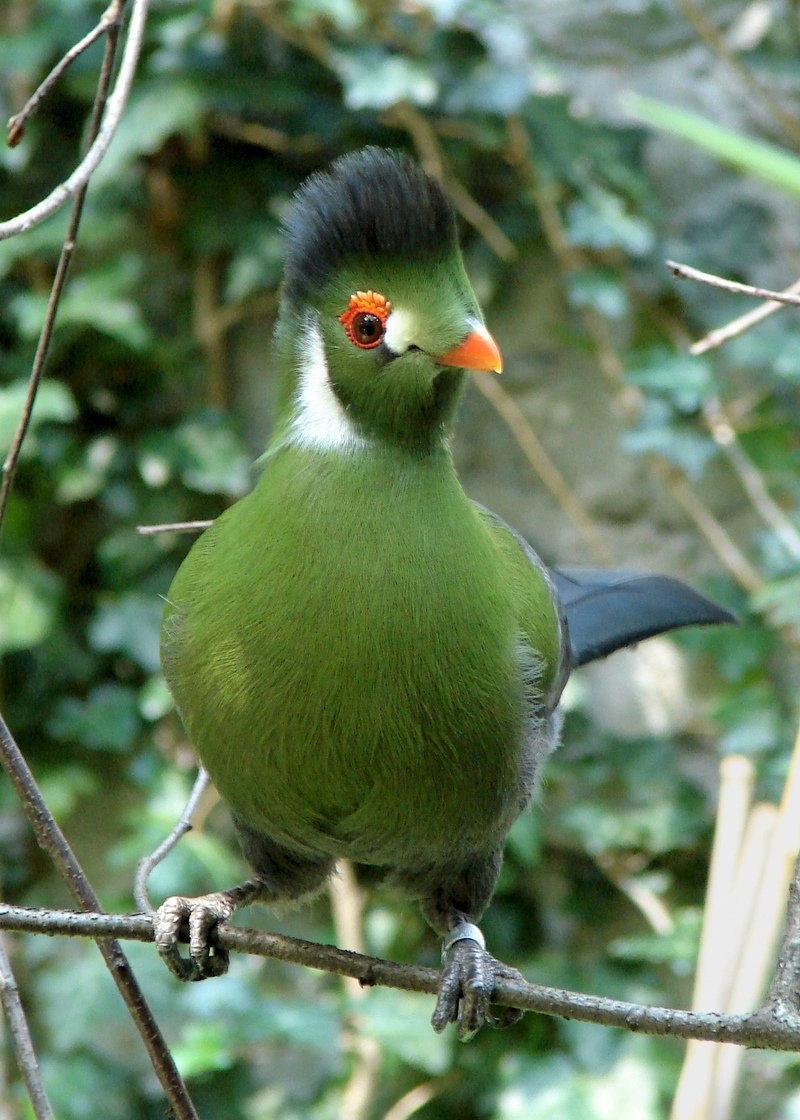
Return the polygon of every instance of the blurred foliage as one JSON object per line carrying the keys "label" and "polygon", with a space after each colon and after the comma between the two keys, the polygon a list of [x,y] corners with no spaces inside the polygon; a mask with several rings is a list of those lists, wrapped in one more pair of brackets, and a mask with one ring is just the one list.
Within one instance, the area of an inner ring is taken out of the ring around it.
{"label": "blurred foliage", "polygon": [[[270,420],[271,382],[265,343],[281,272],[279,222],[290,194],[311,171],[368,142],[408,149],[445,168],[463,214],[466,261],[503,346],[519,354],[506,379],[536,427],[537,371],[526,324],[501,331],[508,304],[539,308],[529,264],[560,290],[547,346],[599,382],[604,346],[619,355],[625,383],[608,376],[601,389],[603,414],[626,417],[609,470],[628,470],[629,506],[606,512],[575,482],[622,562],[635,567],[644,541],[654,563],[676,567],[669,541],[685,542],[678,568],[742,612],[741,629],[682,634],[679,655],[699,697],[685,714],[629,726],[602,715],[591,673],[571,684],[563,747],[551,761],[541,801],[512,830],[499,891],[484,923],[491,948],[531,978],[627,999],[686,1005],[697,941],[720,751],[746,751],[758,762],[760,796],[779,797],[797,717],[800,563],[753,507],[703,420],[703,402],[717,394],[772,495],[796,525],[800,494],[800,328],[790,311],[701,360],[687,357],[684,342],[746,309],[730,294],[675,283],[661,263],[666,255],[755,283],[783,286],[800,273],[796,202],[799,162],[765,105],[699,42],[669,1],[380,0],[157,0],[130,106],[89,192],[78,250],[6,522],[0,571],[1,706],[108,908],[131,908],[132,867],[173,825],[188,791],[193,759],[158,670],[159,601],[190,542],[183,535],[137,536],[135,525],[214,517],[246,490]],[[652,1120],[666,1115],[683,1051],[679,1043],[532,1016],[502,1035],[486,1031],[466,1049],[429,1030],[430,999],[382,990],[351,1001],[336,978],[239,958],[226,978],[179,989],[147,946],[130,952],[203,1115],[218,1120],[321,1120],[337,1116],[366,1035],[379,1046],[380,1067],[364,1117],[379,1117],[416,1085],[431,1084],[425,1120]],[[161,1117],[164,1110],[140,1045],[92,945],[44,938],[15,941],[20,973],[55,1110],[61,1119]],[[67,217],[0,244],[0,442],[4,455],[14,430]],[[0,151],[3,218],[31,205],[73,169],[93,94],[101,45],[79,58],[42,106],[18,149]],[[0,114],[16,112],[45,72],[101,15],[93,0],[8,0],[0,12]],[[704,5],[761,83],[800,108],[798,5],[774,0],[755,42],[738,30],[741,4]],[[245,872],[220,806],[152,876],[154,897],[228,886]],[[748,600],[648,470],[655,460],[692,482],[756,567],[764,586]],[[4,898],[33,906],[64,901],[65,894],[32,844],[10,790],[1,786],[0,865]],[[364,925],[369,952],[435,964],[439,948],[415,908],[370,885]],[[791,1056],[752,1056],[740,1118],[800,1116],[800,1064]],[[674,932],[657,936],[613,882],[612,865],[638,876],[672,913]],[[325,899],[288,917],[256,912],[243,920],[322,940],[336,938]],[[673,106],[628,102],[638,116],[724,158],[724,166],[678,140],[659,138],[623,114],[618,94],[638,86]],[[487,415],[472,395],[456,452],[469,485]],[[547,560],[572,561],[555,529],[527,530]],[[531,143],[526,157],[508,139],[521,124]],[[12,1106],[23,1098],[5,1045]],[[509,436],[502,428],[490,455],[500,465]],[[497,464],[494,492],[512,494]],[[573,449],[593,433],[573,431]]]}

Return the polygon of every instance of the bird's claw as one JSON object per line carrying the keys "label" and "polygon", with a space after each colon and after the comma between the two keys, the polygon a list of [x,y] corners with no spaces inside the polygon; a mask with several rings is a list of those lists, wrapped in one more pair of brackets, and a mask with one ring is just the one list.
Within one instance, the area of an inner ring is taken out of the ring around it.
{"label": "bird's claw", "polygon": [[[222,975],[229,969],[229,955],[227,951],[211,943],[211,935],[218,924],[229,920],[235,907],[225,891],[194,898],[174,896],[167,899],[158,910],[154,918],[155,943],[161,957],[171,972],[181,981],[194,981]],[[179,942],[188,940],[190,957],[184,958],[180,953]]]}
{"label": "bird's claw", "polygon": [[492,957],[477,940],[465,938],[456,941],[447,949],[443,963],[436,1005],[432,1018],[433,1029],[440,1033],[451,1022],[456,1022],[458,1040],[469,1041],[485,1023],[498,1028],[508,1026],[518,1021],[524,1013],[516,1008],[502,1007],[496,1014],[490,1010],[491,999],[496,982],[501,979],[524,980],[520,973]]}

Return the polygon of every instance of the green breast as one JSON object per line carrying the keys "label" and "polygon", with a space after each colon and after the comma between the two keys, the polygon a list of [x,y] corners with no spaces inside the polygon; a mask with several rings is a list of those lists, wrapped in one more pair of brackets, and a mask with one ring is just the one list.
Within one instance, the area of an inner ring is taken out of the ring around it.
{"label": "green breast", "polygon": [[445,856],[457,845],[485,850],[487,835],[502,836],[524,800],[519,773],[525,709],[518,654],[532,593],[541,603],[545,684],[558,649],[555,616],[543,586],[523,588],[488,525],[465,498],[446,452],[425,458],[373,451],[328,455],[289,447],[275,454],[253,493],[229,510],[197,541],[170,588],[161,643],[166,676],[192,739],[225,800],[251,825],[280,841],[311,850],[345,854],[365,862],[395,865]]}

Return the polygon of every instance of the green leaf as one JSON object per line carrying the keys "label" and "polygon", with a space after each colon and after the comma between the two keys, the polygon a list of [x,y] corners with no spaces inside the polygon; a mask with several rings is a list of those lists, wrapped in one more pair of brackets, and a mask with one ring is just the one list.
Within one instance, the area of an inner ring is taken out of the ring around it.
{"label": "green leaf", "polygon": [[202,93],[186,81],[175,81],[168,84],[159,82],[135,87],[107,155],[99,166],[92,179],[93,189],[115,183],[139,157],[157,152],[172,135],[196,136],[200,132],[206,105]]}
{"label": "green leaf", "polygon": [[676,108],[660,101],[629,93],[624,97],[624,108],[636,119],[684,139],[741,171],[754,175],[763,181],[796,197],[800,195],[800,159],[772,145],[749,138],[688,111]]}
{"label": "green leaf", "polygon": [[150,722],[157,721],[176,708],[171,694],[168,689],[163,675],[159,673],[151,677],[142,688],[139,693],[138,704],[140,713],[144,719]]}
{"label": "green leaf", "polygon": [[47,638],[56,624],[61,587],[58,578],[32,557],[25,560],[0,560],[0,653],[30,648],[39,644]]}
{"label": "green leaf", "polygon": [[191,421],[182,425],[175,433],[175,443],[179,456],[182,480],[187,487],[205,493],[220,493],[235,497],[242,497],[250,487],[249,459],[241,444],[229,428],[212,419]]}
{"label": "green leaf", "polygon": [[105,683],[93,689],[85,701],[72,697],[63,698],[56,707],[56,711],[47,724],[47,731],[56,739],[79,743],[88,749],[124,752],[130,749],[139,731],[135,690],[115,683]]}
{"label": "green leaf", "polygon": [[757,611],[763,612],[767,617],[771,625],[777,629],[788,627],[800,635],[800,574],[794,574],[786,578],[773,580],[766,584],[751,597],[751,606]]}
{"label": "green leaf", "polygon": [[159,639],[163,602],[158,596],[136,591],[123,594],[117,599],[100,607],[90,623],[87,634],[90,645],[97,651],[123,653],[151,674],[160,668]]}
{"label": "green leaf", "polygon": [[345,102],[350,109],[386,109],[405,99],[422,106],[430,105],[438,95],[438,85],[426,66],[410,58],[392,54],[378,48],[370,47],[346,52],[336,51],[331,53],[330,63],[342,81],[345,88]]}
{"label": "green leaf", "polygon": [[[36,449],[35,437],[37,428],[45,422],[69,423],[77,417],[78,410],[73,397],[68,388],[60,382],[46,379],[40,383],[34,405],[30,425],[22,451],[24,456],[34,454]],[[21,418],[29,382],[21,380],[0,389],[0,454],[6,457]]]}
{"label": "green leaf", "polygon": [[619,247],[634,257],[645,256],[653,249],[655,242],[653,230],[645,221],[627,214],[622,199],[610,193],[596,188],[587,193],[585,198],[571,204],[567,212],[567,234],[569,242],[573,245],[602,251]]}
{"label": "green leaf", "polygon": [[180,1072],[184,1078],[194,1077],[212,1071],[229,1069],[235,1064],[236,1058],[223,1024],[210,1022],[196,1022],[188,1024],[178,1043],[172,1045],[172,1053]]}
{"label": "green leaf", "polygon": [[654,933],[636,937],[617,938],[609,946],[609,954],[617,959],[646,961],[657,964],[668,964],[677,975],[686,976],[692,973],[697,959],[703,916],[702,910],[697,907],[687,907],[676,910],[673,915],[675,925],[671,932],[661,935]]}
{"label": "green leaf", "polygon": [[573,274],[568,280],[568,296],[570,304],[577,308],[589,307],[605,318],[614,320],[623,318],[628,312],[629,308],[628,294],[624,286],[614,274],[604,270],[597,269]]}
{"label": "green leaf", "polygon": [[442,1035],[431,1035],[430,1018],[432,1010],[432,1002],[417,995],[388,989],[375,989],[370,992],[367,1000],[358,1004],[357,1010],[365,1030],[380,1042],[385,1049],[395,1054],[408,1064],[434,1074],[442,1073],[449,1065],[449,1043]]}
{"label": "green leaf", "polygon": [[656,347],[648,353],[645,363],[637,368],[626,370],[625,377],[629,383],[650,392],[665,396],[682,412],[690,413],[700,408],[705,400],[715,390],[711,364],[704,358]]}

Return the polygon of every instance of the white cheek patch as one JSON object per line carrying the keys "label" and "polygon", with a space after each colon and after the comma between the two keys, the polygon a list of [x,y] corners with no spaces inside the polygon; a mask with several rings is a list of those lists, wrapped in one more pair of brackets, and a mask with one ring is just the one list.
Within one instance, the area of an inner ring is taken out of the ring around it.
{"label": "white cheek patch", "polygon": [[321,329],[315,318],[309,314],[299,346],[299,376],[294,419],[291,423],[289,437],[292,444],[312,449],[352,451],[368,447],[368,442],[359,434],[332,388]]}
{"label": "white cheek patch", "polygon": [[412,312],[402,308],[396,308],[391,311],[387,319],[385,332],[383,341],[386,346],[393,354],[398,355],[405,353],[413,342],[417,328],[416,318]]}

